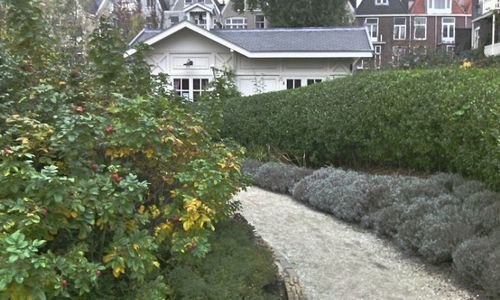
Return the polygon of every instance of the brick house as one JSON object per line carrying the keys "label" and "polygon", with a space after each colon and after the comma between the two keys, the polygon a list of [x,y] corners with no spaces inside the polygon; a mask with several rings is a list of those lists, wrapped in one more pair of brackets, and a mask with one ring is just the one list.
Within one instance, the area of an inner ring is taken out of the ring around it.
{"label": "brick house", "polygon": [[429,50],[440,49],[444,51],[452,52],[465,50],[470,44],[470,30],[472,23],[472,0],[417,0],[413,1],[401,0],[360,0],[356,3],[352,2],[355,6],[356,20],[357,24],[366,26],[374,45],[375,55],[371,61],[364,60],[360,67],[378,68],[392,66],[397,66],[401,64],[405,55],[410,54],[425,54]]}

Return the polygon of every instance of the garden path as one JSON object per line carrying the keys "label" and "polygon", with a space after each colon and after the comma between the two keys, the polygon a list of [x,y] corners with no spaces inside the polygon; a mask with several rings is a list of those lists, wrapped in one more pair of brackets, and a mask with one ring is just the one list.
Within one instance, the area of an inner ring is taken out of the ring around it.
{"label": "garden path", "polygon": [[252,186],[246,191],[239,193],[236,197],[242,204],[242,215],[255,227],[256,231],[276,252],[285,257],[295,269],[305,288],[308,298],[314,300],[347,299],[379,299],[383,300],[400,299],[451,299],[455,300],[479,298],[455,284],[453,280],[441,271],[404,254],[386,241],[369,232],[337,220],[330,215],[313,210],[287,196],[266,191]]}

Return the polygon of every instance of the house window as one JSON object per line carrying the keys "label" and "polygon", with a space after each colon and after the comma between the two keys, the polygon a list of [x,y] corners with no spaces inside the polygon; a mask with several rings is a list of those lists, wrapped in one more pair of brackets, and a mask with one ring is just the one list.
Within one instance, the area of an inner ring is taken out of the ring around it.
{"label": "house window", "polygon": [[203,92],[207,89],[209,81],[207,78],[192,78],[194,79],[186,78],[174,78],[173,81],[174,85],[174,89],[177,95],[187,100],[196,101]]}
{"label": "house window", "polygon": [[376,55],[380,55],[381,54],[381,50],[382,46],[378,45],[377,45],[375,46],[374,47],[374,52]]}
{"label": "house window", "polygon": [[256,28],[265,28],[265,19],[264,15],[256,15],[255,18],[255,24]]}
{"label": "house window", "polygon": [[301,87],[301,79],[286,79],[287,89],[293,89]]}
{"label": "house window", "polygon": [[451,8],[451,0],[428,0],[427,2],[429,11],[430,10],[450,10]]}
{"label": "house window", "polygon": [[234,18],[229,18],[225,20],[225,28],[228,29],[246,29],[247,27],[247,19],[243,17],[232,17]]}
{"label": "house window", "polygon": [[375,0],[375,5],[386,5],[390,4],[388,2],[388,0]]}
{"label": "house window", "polygon": [[406,18],[404,17],[395,17],[394,20],[394,26],[393,39],[396,40],[405,40],[406,38]]}
{"label": "house window", "polygon": [[425,17],[415,17],[414,22],[414,39],[419,40],[424,40],[426,39],[427,23],[427,18]]}
{"label": "house window", "polygon": [[179,23],[179,17],[177,16],[171,16],[170,19],[171,24],[174,25]]}
{"label": "house window", "polygon": [[307,86],[317,83],[323,82],[322,81],[322,79],[307,79]]}
{"label": "house window", "polygon": [[378,25],[379,19],[377,18],[366,18],[365,21],[365,25],[368,29],[368,31],[372,41],[377,41],[378,35]]}
{"label": "house window", "polygon": [[193,80],[193,100],[196,101],[202,93],[202,92],[206,90],[208,86],[208,79],[204,78],[200,79],[196,78],[194,79]]}
{"label": "house window", "polygon": [[455,46],[453,45],[446,45],[446,52],[449,53],[454,53],[455,51]]}
{"label": "house window", "polygon": [[193,0],[185,0],[185,5],[189,5],[193,3]]}
{"label": "house window", "polygon": [[455,18],[451,17],[443,17],[442,20],[442,42],[445,43],[452,43],[454,42],[455,32]]}

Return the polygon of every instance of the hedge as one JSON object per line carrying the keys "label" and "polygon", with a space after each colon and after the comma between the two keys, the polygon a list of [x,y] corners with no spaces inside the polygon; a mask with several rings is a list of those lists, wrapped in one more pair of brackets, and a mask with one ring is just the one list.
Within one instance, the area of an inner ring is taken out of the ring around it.
{"label": "hedge", "polygon": [[494,189],[500,189],[500,69],[446,69],[372,72],[322,83],[298,89],[230,99],[225,103],[223,136],[232,137],[249,148],[269,146],[298,159],[305,157],[311,166],[320,167],[331,164],[349,167],[379,166],[400,167],[423,171],[443,171],[457,173],[487,182]]}
{"label": "hedge", "polygon": [[299,172],[296,166],[273,163],[267,163],[251,170],[255,185],[275,191],[280,191],[275,187],[286,186],[294,186],[289,192],[295,199],[334,216],[345,221],[359,224],[374,231],[381,236],[392,239],[396,245],[408,252],[419,255],[432,264],[453,263],[458,274],[485,289],[488,294],[496,299],[500,296],[500,268],[500,193],[489,191],[481,182],[466,180],[459,175],[439,173],[427,178],[400,176],[373,175],[333,168],[322,168],[298,181],[291,174],[303,174],[309,170]]}

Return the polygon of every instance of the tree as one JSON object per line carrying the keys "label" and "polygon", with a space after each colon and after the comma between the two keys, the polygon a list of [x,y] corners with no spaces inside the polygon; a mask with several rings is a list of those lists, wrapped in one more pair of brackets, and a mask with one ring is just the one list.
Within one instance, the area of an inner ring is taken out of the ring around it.
{"label": "tree", "polygon": [[344,24],[346,15],[345,2],[341,0],[233,0],[233,7],[235,11],[243,11],[245,8],[251,10],[261,8],[267,18],[273,27],[312,27],[331,26]]}

